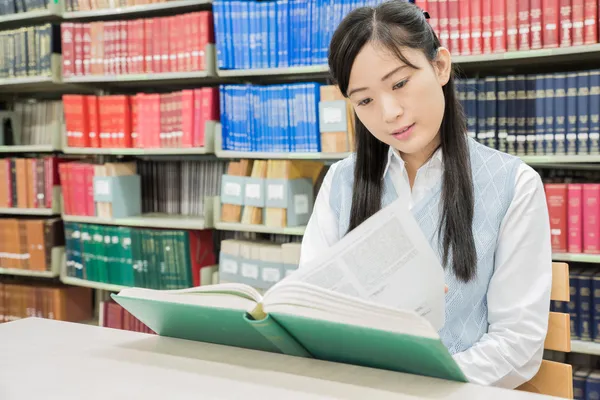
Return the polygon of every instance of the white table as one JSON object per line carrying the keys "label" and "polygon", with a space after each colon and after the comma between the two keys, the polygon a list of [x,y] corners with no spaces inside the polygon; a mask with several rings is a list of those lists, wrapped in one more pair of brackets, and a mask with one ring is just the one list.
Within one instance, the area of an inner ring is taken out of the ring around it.
{"label": "white table", "polygon": [[0,400],[43,399],[79,400],[96,399],[108,400],[123,399],[166,400],[179,399],[315,399],[334,398],[357,399],[483,399],[488,400],[537,399],[542,397],[528,393],[452,382],[393,372],[217,345],[208,344],[78,324],[31,318],[0,325]]}

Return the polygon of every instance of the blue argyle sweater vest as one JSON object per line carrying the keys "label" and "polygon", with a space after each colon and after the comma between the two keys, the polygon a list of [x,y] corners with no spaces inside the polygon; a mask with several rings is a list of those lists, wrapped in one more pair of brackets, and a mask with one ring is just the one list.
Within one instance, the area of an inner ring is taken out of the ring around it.
{"label": "blue argyle sweater vest", "polygon": [[[446,296],[445,325],[439,332],[442,341],[452,354],[466,350],[479,340],[488,330],[487,310],[487,289],[494,270],[494,262],[499,232],[502,221],[513,198],[515,175],[521,162],[519,158],[494,150],[469,139],[470,156],[475,203],[474,207],[473,232],[477,255],[477,269],[476,278],[466,284],[454,277],[450,267],[445,269],[445,280],[449,290]],[[352,195],[353,173],[355,160],[354,155],[339,162],[333,176],[330,199],[330,205],[338,220],[339,237],[343,237],[348,229]],[[427,239],[441,262],[443,249],[438,233],[440,213],[441,179],[422,202],[413,206],[411,211]],[[384,175],[383,208],[398,198],[389,174]]]}

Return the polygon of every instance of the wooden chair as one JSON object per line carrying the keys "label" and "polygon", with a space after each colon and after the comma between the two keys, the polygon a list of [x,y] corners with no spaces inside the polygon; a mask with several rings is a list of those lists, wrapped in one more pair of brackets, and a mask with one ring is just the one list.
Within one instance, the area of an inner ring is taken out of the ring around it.
{"label": "wooden chair", "polygon": [[[537,374],[529,381],[518,388],[518,390],[571,399],[573,398],[573,389],[572,366],[569,364],[565,364],[553,361],[543,360],[540,368]],[[544,346],[545,350],[551,350],[563,352],[571,352],[570,323],[570,315],[567,313],[550,312],[548,331]],[[569,269],[566,263],[553,262],[553,270],[551,300],[568,302],[570,298]]]}

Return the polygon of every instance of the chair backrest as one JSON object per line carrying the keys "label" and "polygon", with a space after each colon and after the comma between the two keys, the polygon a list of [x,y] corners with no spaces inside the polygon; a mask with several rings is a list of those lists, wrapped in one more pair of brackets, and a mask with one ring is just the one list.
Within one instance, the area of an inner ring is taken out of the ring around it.
{"label": "chair backrest", "polygon": [[[573,387],[572,366],[569,364],[565,364],[547,360],[543,360],[540,368],[537,374],[529,381],[518,388],[520,390],[571,399],[573,398]],[[570,315],[566,313],[550,312],[549,319],[548,331],[544,345],[544,349],[565,352],[571,352],[570,323]],[[551,300],[569,302],[570,298],[569,269],[566,263],[553,262],[553,270]]]}

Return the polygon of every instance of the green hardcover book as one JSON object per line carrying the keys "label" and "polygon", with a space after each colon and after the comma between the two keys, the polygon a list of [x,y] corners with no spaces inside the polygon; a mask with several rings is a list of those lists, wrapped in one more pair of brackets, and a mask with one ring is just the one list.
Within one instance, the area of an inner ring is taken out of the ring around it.
{"label": "green hardcover book", "polygon": [[119,232],[121,251],[122,262],[121,277],[122,284],[126,286],[135,286],[135,278],[133,264],[132,232],[132,228],[128,227],[120,227]]}
{"label": "green hardcover book", "polygon": [[426,318],[411,310],[401,310],[322,288],[304,282],[284,280],[270,289],[262,296],[254,289],[244,284],[220,284],[180,290],[164,291],[132,288],[123,290],[117,295],[112,295],[113,299],[159,335],[319,359],[403,372],[463,382],[468,381],[441,340],[436,330]]}

